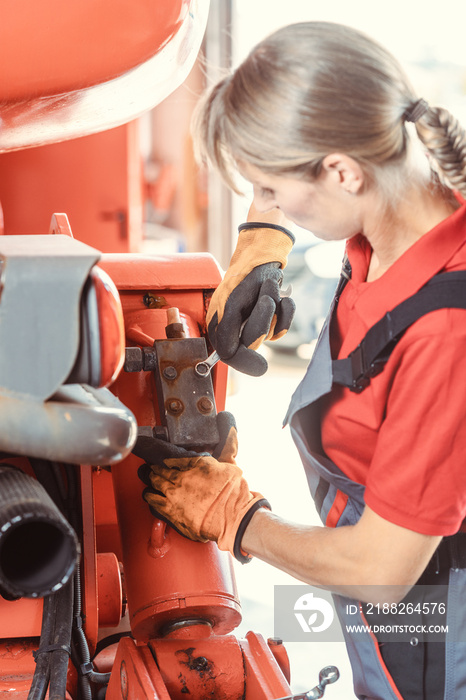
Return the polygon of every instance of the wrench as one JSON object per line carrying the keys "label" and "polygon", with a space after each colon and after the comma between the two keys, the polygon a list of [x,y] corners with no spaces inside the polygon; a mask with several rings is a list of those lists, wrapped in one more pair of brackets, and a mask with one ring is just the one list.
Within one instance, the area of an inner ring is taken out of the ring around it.
{"label": "wrench", "polygon": [[[210,354],[207,359],[196,364],[194,368],[195,372],[200,376],[204,377],[209,375],[212,369],[215,365],[221,359],[217,351],[215,351]],[[292,292],[292,285],[289,284],[284,290],[280,290],[280,297],[283,298],[291,296]],[[243,323],[241,331],[245,324]]]}
{"label": "wrench", "polygon": [[212,369],[219,360],[221,359],[216,350],[205,360],[197,363],[194,368],[195,372],[200,376],[205,377],[209,375]]}
{"label": "wrench", "polygon": [[324,696],[326,685],[336,682],[340,676],[338,668],[334,666],[327,666],[320,671],[319,676],[319,684],[315,687],[307,692],[300,694],[288,696],[278,699],[281,700],[318,700]]}

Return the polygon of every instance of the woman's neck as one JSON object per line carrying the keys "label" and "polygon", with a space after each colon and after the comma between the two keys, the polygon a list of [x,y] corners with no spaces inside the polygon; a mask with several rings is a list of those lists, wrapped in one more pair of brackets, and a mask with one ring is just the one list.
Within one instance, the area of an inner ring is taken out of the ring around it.
{"label": "woman's neck", "polygon": [[423,189],[418,187],[409,189],[403,196],[395,210],[385,208],[381,215],[381,207],[375,204],[367,209],[368,213],[365,219],[364,234],[371,245],[373,251],[367,277],[368,283],[380,277],[415,243],[425,234],[458,209],[460,205],[450,190],[436,186]]}

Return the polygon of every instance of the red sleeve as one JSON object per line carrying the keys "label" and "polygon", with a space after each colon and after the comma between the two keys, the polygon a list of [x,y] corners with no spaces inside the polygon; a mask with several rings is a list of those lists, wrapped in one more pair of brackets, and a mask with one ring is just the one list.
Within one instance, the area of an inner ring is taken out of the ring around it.
{"label": "red sleeve", "polygon": [[[431,314],[410,329],[394,352],[390,361],[397,365],[385,410],[386,414],[380,428],[366,486],[366,504],[380,516],[398,525],[428,535],[451,535],[458,530],[466,514],[466,314],[461,310],[443,310]],[[429,328],[436,328],[435,332],[429,333]]]}

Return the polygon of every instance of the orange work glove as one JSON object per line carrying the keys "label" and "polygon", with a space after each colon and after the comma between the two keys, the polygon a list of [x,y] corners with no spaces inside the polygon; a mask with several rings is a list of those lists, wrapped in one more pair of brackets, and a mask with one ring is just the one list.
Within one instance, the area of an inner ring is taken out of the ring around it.
{"label": "orange work glove", "polygon": [[[295,309],[295,304],[289,297],[281,298],[280,289],[283,279],[283,269],[286,265],[288,255],[294,243],[294,236],[287,228],[273,221],[285,221],[278,209],[276,214],[261,215],[269,221],[250,221],[239,226],[239,235],[237,245],[224,278],[212,296],[207,315],[207,327],[210,341],[224,362],[248,375],[259,376],[267,370],[267,362],[256,350],[266,340],[276,340],[283,336],[290,327]],[[257,215],[256,209],[251,208],[249,217]]]}
{"label": "orange work glove", "polygon": [[240,545],[243,534],[253,514],[259,507],[271,507],[261,494],[250,491],[248,485],[235,461],[237,450],[236,428],[233,416],[226,412],[218,414],[220,442],[215,451],[219,459],[207,453],[200,454],[151,437],[139,437],[133,452],[147,462],[139,468],[139,476],[147,486],[143,493],[143,497],[149,505],[153,514],[169,523],[181,534],[190,539],[203,542],[211,540],[216,542],[221,550],[229,551],[241,562],[248,562],[251,557],[242,551]]}

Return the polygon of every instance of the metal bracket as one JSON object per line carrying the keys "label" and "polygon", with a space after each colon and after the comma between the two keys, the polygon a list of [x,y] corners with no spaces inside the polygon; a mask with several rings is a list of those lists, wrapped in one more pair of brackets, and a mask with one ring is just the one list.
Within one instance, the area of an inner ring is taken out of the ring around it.
{"label": "metal bracket", "polygon": [[169,441],[185,448],[199,448],[206,449],[213,448],[219,441],[216,417],[216,408],[211,373],[203,376],[194,371],[197,364],[207,359],[207,350],[205,338],[176,338],[174,339],[155,341],[156,367],[154,371],[161,418],[167,429]]}

